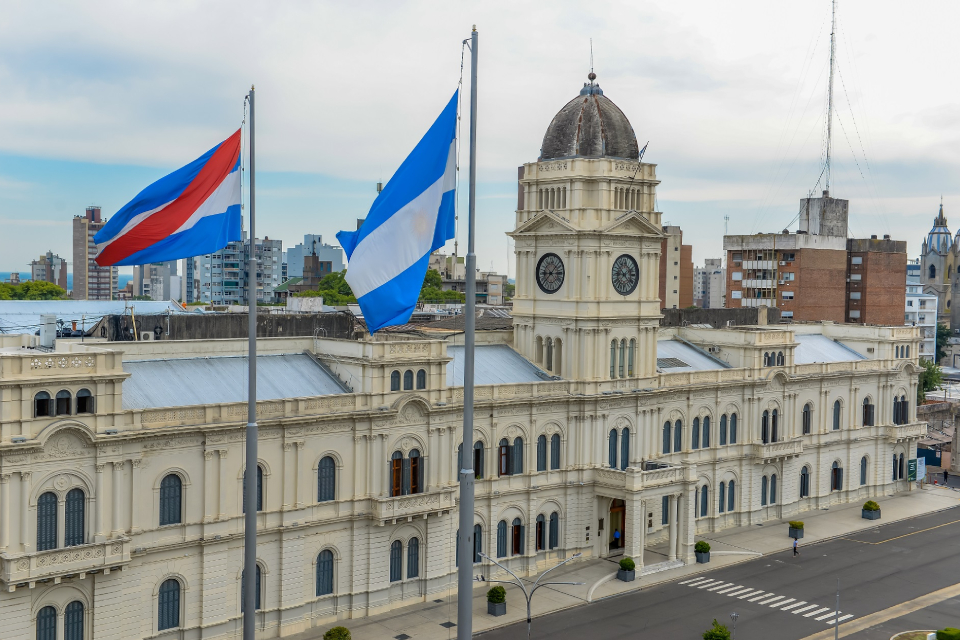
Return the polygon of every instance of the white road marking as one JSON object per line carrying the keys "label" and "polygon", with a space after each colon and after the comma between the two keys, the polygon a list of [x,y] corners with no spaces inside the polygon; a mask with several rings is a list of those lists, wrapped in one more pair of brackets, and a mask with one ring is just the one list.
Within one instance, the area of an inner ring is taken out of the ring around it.
{"label": "white road marking", "polygon": [[770,593],[764,592],[748,599],[749,602],[755,602],[762,599],[767,598],[773,595],[774,594]]}
{"label": "white road marking", "polygon": [[784,599],[786,597],[784,596],[778,596],[770,599],[766,599],[757,603],[760,605],[766,605],[769,603]]}
{"label": "white road marking", "polygon": [[701,577],[697,577],[695,578],[690,579],[680,582],[679,584],[683,585],[685,584],[698,583],[704,580],[707,580],[707,578]]}
{"label": "white road marking", "polygon": [[726,593],[725,595],[732,597],[732,596],[736,596],[743,593],[753,591],[753,589],[751,588],[739,588],[739,589]]}
{"label": "white road marking", "polygon": [[850,618],[854,617],[854,615],[852,614],[847,614],[840,617],[839,620],[841,623]]}
{"label": "white road marking", "polygon": [[829,611],[831,607],[823,607],[825,608],[818,609],[805,614],[804,617],[811,617],[823,614],[825,611]]}
{"label": "white road marking", "polygon": [[775,608],[779,608],[792,602],[795,602],[795,599],[790,599],[784,600],[780,602],[769,605],[770,607]]}
{"label": "white road marking", "polygon": [[734,584],[732,583],[721,583],[709,587],[706,591],[715,591],[722,588],[731,586]]}
{"label": "white road marking", "polygon": [[796,609],[791,612],[794,614],[796,614],[811,610],[819,606],[815,604],[811,605],[809,605],[802,608]]}
{"label": "white road marking", "polygon": [[744,588],[741,586],[743,585],[735,585],[737,586],[733,586],[725,587],[717,591],[716,592],[716,593],[721,594],[727,593],[727,592],[736,590]]}
{"label": "white road marking", "polygon": [[800,601],[793,604],[781,608],[782,611],[787,611],[796,607],[806,604],[806,602],[804,601]]}
{"label": "white road marking", "polygon": [[819,617],[815,618],[815,620],[820,621],[822,621],[829,618],[832,622],[837,614],[835,610],[830,612]]}
{"label": "white road marking", "polygon": [[710,580],[710,581],[698,584],[695,588],[701,589],[705,588],[709,586],[716,586],[724,584],[728,584],[717,580]]}

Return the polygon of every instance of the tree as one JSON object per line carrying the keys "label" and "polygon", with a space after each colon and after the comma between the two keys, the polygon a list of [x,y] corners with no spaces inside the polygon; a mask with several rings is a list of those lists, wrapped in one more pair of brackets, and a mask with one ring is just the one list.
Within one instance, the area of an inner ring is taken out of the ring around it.
{"label": "tree", "polygon": [[516,288],[515,284],[507,283],[504,287],[504,295],[505,299],[511,299],[514,297]]}
{"label": "tree", "polygon": [[429,288],[442,289],[442,278],[439,272],[433,269],[428,269],[425,275],[422,287],[422,289]]}
{"label": "tree", "polygon": [[[52,283],[44,281],[26,281],[17,286],[6,284],[0,288],[0,299],[35,300],[57,300],[66,298],[66,291],[62,288]],[[4,297],[7,295],[11,297]]]}
{"label": "tree", "polygon": [[14,293],[17,287],[8,283],[0,283],[0,300],[10,300],[14,299]]}
{"label": "tree", "polygon": [[306,291],[295,293],[295,297],[318,297],[323,296],[325,304],[332,306],[343,306],[349,304],[356,304],[357,301],[348,282],[346,280],[346,270],[331,273],[326,276],[319,282],[317,290]]}
{"label": "tree", "polygon": [[936,345],[935,359],[938,364],[946,357],[946,353],[945,348],[951,335],[950,329],[945,325],[941,323],[938,323],[936,329],[936,337],[935,341]]}
{"label": "tree", "polygon": [[134,295],[136,296],[132,296],[131,300],[136,301],[152,301],[152,297],[145,295]]}
{"label": "tree", "polygon": [[925,403],[927,392],[936,390],[943,383],[943,376],[941,368],[936,363],[921,359],[920,363],[923,368],[919,375],[919,381],[917,389],[917,405]]}
{"label": "tree", "polygon": [[729,629],[724,625],[721,624],[714,618],[712,627],[703,633],[703,640],[730,640],[731,636]]}

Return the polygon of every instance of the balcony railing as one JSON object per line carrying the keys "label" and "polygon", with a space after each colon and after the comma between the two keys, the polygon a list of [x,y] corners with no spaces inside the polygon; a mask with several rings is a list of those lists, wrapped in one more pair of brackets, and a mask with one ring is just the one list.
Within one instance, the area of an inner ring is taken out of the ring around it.
{"label": "balcony railing", "polygon": [[896,442],[908,439],[919,438],[923,436],[925,432],[926,423],[910,423],[912,424],[896,425],[887,426],[884,428],[887,439],[892,442]]}
{"label": "balcony railing", "polygon": [[385,498],[377,498],[373,499],[374,507],[373,517],[381,525],[402,519],[441,513],[452,509],[455,505],[455,494],[458,489],[454,487],[417,494],[405,496]]}
{"label": "balcony railing", "polygon": [[802,441],[799,437],[794,439],[768,443],[755,443],[753,453],[755,457],[764,460],[770,460],[780,458],[799,456],[803,450]]}
{"label": "balcony railing", "polygon": [[62,577],[66,575],[104,570],[108,571],[130,563],[131,541],[128,537],[103,542],[22,554],[0,553],[0,580],[8,585],[15,585],[21,583],[33,583],[40,580]]}

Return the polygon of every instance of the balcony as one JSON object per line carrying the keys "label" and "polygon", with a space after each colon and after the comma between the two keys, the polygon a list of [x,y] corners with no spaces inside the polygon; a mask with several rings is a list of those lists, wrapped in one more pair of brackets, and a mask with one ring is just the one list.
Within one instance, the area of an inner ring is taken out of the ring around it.
{"label": "balcony", "polygon": [[884,427],[885,435],[890,442],[894,443],[910,439],[918,439],[924,435],[926,426],[925,423],[912,423],[901,425],[892,425]]}
{"label": "balcony", "polygon": [[40,580],[53,579],[57,582],[66,575],[88,573],[102,570],[106,572],[130,563],[131,541],[128,537],[103,542],[23,554],[0,553],[0,580],[10,587],[22,583],[28,583],[31,588]]}
{"label": "balcony", "polygon": [[802,440],[799,437],[794,439],[768,443],[755,443],[753,446],[753,453],[754,457],[764,461],[793,457],[801,455],[803,450]]}
{"label": "balcony", "polygon": [[372,518],[379,521],[379,526],[417,517],[425,517],[431,514],[438,515],[455,507],[455,494],[458,490],[457,486],[418,494],[405,496],[384,498],[374,498]]}

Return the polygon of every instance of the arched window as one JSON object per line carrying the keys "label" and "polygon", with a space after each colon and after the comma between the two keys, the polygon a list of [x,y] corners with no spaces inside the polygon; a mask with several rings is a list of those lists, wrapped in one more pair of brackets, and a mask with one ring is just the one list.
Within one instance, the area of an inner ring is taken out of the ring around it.
{"label": "arched window", "polygon": [[535,361],[539,364],[543,364],[543,339],[541,336],[537,336],[535,342]]}
{"label": "arched window", "polygon": [[391,497],[403,495],[403,479],[404,459],[402,452],[396,450],[391,456],[390,465],[391,487]]}
{"label": "arched window", "polygon": [[560,435],[555,433],[551,437],[550,467],[552,471],[560,469],[561,438]]}
{"label": "arched window", "polygon": [[412,449],[408,455],[409,461],[409,477],[406,483],[408,489],[407,494],[417,494],[423,492],[423,474],[424,470],[423,460],[418,449]]}
{"label": "arched window", "polygon": [[777,500],[777,475],[772,473],[770,483],[770,499],[769,501],[771,505],[776,504]]}
{"label": "arched window", "polygon": [[811,433],[811,425],[812,409],[811,405],[808,403],[804,405],[802,412],[802,434],[807,435]]}
{"label": "arched window", "polygon": [[894,396],[893,403],[893,423],[896,425],[902,424],[900,421],[900,400],[898,396]]}
{"label": "arched window", "polygon": [[512,460],[511,449],[507,439],[503,438],[499,443],[498,448],[498,472],[499,476],[506,476],[511,475],[511,464]]}
{"label": "arched window", "polygon": [[61,390],[56,395],[55,407],[57,416],[64,415],[70,415],[71,411],[72,397],[70,392],[66,390]]}
{"label": "arched window", "polygon": [[900,352],[900,347],[901,346],[897,345],[895,347],[895,358],[899,358],[901,357]]}
{"label": "arched window", "polygon": [[702,423],[702,431],[701,444],[702,448],[710,448],[710,416],[704,416]]}
{"label": "arched window", "polygon": [[682,451],[682,422],[679,420],[677,420],[674,425],[674,451],[678,452]]}
{"label": "arched window", "polygon": [[769,366],[769,352],[765,352],[763,355],[763,366],[765,367]]}
{"label": "arched window", "polygon": [[893,454],[892,475],[892,480],[896,482],[898,476],[897,472],[898,462],[898,458],[897,454]]}
{"label": "arched window", "polygon": [[324,550],[320,552],[317,560],[316,577],[316,595],[319,596],[329,595],[333,593],[334,571],[334,558],[333,553],[329,550]]}
{"label": "arched window", "polygon": [[902,452],[899,456],[898,471],[898,480],[902,480],[904,477],[904,455]]}
{"label": "arched window", "polygon": [[50,606],[44,606],[38,613],[36,619],[36,636],[37,640],[56,640],[57,634],[57,613],[54,607]]}
{"label": "arched window", "polygon": [[401,380],[401,376],[400,372],[395,370],[391,374],[391,391],[397,391],[401,390],[401,386],[400,382]]}
{"label": "arched window", "polygon": [[700,490],[701,494],[699,508],[700,506],[700,517],[706,517],[708,514],[709,505],[708,488],[705,484]]}
{"label": "arched window", "polygon": [[762,476],[761,481],[761,506],[767,506],[767,499],[768,481],[767,476]]}
{"label": "arched window", "polygon": [[547,441],[545,435],[539,435],[537,441],[537,471],[545,471],[547,467]]}
{"label": "arched window", "polygon": [[34,417],[44,417],[53,415],[52,401],[49,393],[40,390],[34,397]]}
{"label": "arched window", "polygon": [[[258,512],[263,510],[263,494],[262,490],[263,486],[263,468],[258,464],[257,469],[256,503],[256,509]],[[244,471],[243,486],[243,512],[246,513],[246,474]]]}
{"label": "arched window", "polygon": [[630,445],[630,432],[629,428],[624,428],[621,433],[621,445],[620,468],[622,470],[626,470],[629,465]]}
{"label": "arched window", "polygon": [[727,418],[726,414],[723,414],[720,419],[719,430],[719,445],[723,446],[727,444]]}
{"label": "arched window", "polygon": [[785,357],[783,352],[782,351],[777,353],[777,363],[776,361],[777,366],[785,366]]}
{"label": "arched window", "polygon": [[482,559],[480,555],[482,551],[482,528],[480,524],[475,524],[474,529],[474,550],[473,563],[476,564],[480,563]]}
{"label": "arched window", "polygon": [[936,278],[936,269],[935,265],[931,264],[928,270],[929,274],[929,278],[932,280]]}
{"label": "arched window", "polygon": [[391,543],[389,563],[389,578],[390,582],[402,581],[402,544],[400,540],[396,540]]}
{"label": "arched window", "polygon": [[335,500],[335,493],[336,465],[334,459],[330,456],[325,456],[320,461],[318,467],[318,502],[330,501]]}
{"label": "arched window", "polygon": [[671,426],[669,420],[663,424],[662,441],[662,453],[666,454],[670,453],[671,431]]}
{"label": "arched window", "polygon": [[874,426],[874,405],[870,402],[870,398],[868,397],[863,400],[863,426]]}
{"label": "arched window", "polygon": [[37,507],[37,551],[42,551],[57,548],[58,522],[58,500],[56,494],[49,492],[45,492],[38,498]]}
{"label": "arched window", "polygon": [[65,504],[65,521],[64,546],[77,546],[85,543],[85,495],[82,489],[78,488],[74,488],[67,493]]}
{"label": "arched window", "polygon": [[719,499],[718,504],[718,512],[722,514],[725,512],[725,490],[726,486],[725,482],[720,482],[719,487],[718,495]]}
{"label": "arched window", "polygon": [[407,578],[415,578],[419,576],[419,539],[415,537],[408,542],[407,553]]}
{"label": "arched window", "polygon": [[769,443],[769,411],[764,410],[762,414],[761,421],[761,440],[763,444]]}
{"label": "arched window", "polygon": [[79,414],[91,414],[95,413],[95,407],[94,398],[88,389],[80,389],[77,394],[77,399],[76,412]]}
{"label": "arched window", "polygon": [[513,443],[512,450],[512,458],[513,456],[511,474],[523,474],[523,459],[524,449],[522,437],[516,437]]}
{"label": "arched window", "polygon": [[730,417],[730,436],[729,440],[730,444],[737,444],[737,424],[738,418],[736,413],[732,413]]}
{"label": "arched window", "polygon": [[548,545],[551,550],[557,548],[559,543],[559,513],[555,511],[550,515],[549,528],[549,534]]}
{"label": "arched window", "polygon": [[414,378],[412,370],[406,370],[403,375],[403,390],[412,390],[414,386]]}
{"label": "arched window", "polygon": [[553,358],[554,344],[552,338],[546,338],[546,368],[549,372],[553,370]]}
{"label": "arched window", "polygon": [[69,603],[65,609],[64,622],[64,636],[65,640],[83,640],[84,622],[84,607],[81,601],[74,601]]}
{"label": "arched window", "polygon": [[416,389],[421,390],[426,389],[426,371],[423,369],[419,369],[416,375]]}
{"label": "arched window", "polygon": [[524,552],[524,528],[519,518],[514,518],[512,525],[512,536],[511,555],[522,555]]}
{"label": "arched window", "polygon": [[543,514],[538,514],[535,523],[536,532],[535,530],[536,548],[537,552],[546,548],[546,521]]}
{"label": "arched window", "polygon": [[484,479],[484,447],[482,441],[476,441],[474,445],[474,470],[476,479]]}
{"label": "arched window", "polygon": [[831,491],[838,491],[842,489],[842,467],[840,467],[839,463],[835,461],[832,465],[831,472]]}
{"label": "arched window", "polygon": [[506,557],[507,553],[507,526],[506,521],[502,520],[498,522],[497,529],[497,557]]}
{"label": "arched window", "polygon": [[833,408],[833,430],[839,430],[841,426],[841,403],[839,399],[834,402]]}
{"label": "arched window", "polygon": [[628,356],[628,370],[627,375],[631,377],[635,375],[635,362],[636,340],[632,338],[629,343]]}
{"label": "arched window", "polygon": [[179,581],[171,578],[164,581],[161,586],[158,595],[158,631],[162,631],[168,629],[180,627],[180,591],[181,589]]}
{"label": "arched window", "polygon": [[616,363],[617,341],[612,339],[610,347],[610,378],[612,379],[616,378]]}
{"label": "arched window", "polygon": [[626,340],[624,339],[620,341],[619,364],[619,378],[625,378],[626,350]]}
{"label": "arched window", "polygon": [[778,410],[773,408],[771,415],[771,441],[775,442],[779,441],[778,435]]}
{"label": "arched window", "polygon": [[862,486],[867,484],[867,459],[865,456],[861,458],[860,465],[860,485]]}
{"label": "arched window", "polygon": [[727,497],[728,499],[727,510],[732,513],[735,509],[735,480],[729,480],[727,488]]}
{"label": "arched window", "polygon": [[162,526],[173,524],[180,524],[182,520],[182,483],[181,478],[176,474],[172,473],[165,476],[161,481],[160,486],[159,525]]}
{"label": "arched window", "polygon": [[700,421],[699,417],[695,417],[692,422],[691,435],[691,449],[695,450],[699,449],[700,433]]}
{"label": "arched window", "polygon": [[805,466],[801,469],[800,480],[800,498],[804,498],[809,497],[809,471],[807,466]]}

